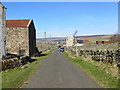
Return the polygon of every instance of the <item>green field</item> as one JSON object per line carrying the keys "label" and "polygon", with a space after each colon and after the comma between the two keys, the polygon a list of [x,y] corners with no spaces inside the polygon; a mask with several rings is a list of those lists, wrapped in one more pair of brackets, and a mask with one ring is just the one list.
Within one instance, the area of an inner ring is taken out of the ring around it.
{"label": "green field", "polygon": [[97,44],[91,43],[88,43],[84,44],[84,45],[79,47],[78,49],[83,49],[81,50],[85,49],[96,50],[109,50],[118,49],[118,43],[104,44]]}

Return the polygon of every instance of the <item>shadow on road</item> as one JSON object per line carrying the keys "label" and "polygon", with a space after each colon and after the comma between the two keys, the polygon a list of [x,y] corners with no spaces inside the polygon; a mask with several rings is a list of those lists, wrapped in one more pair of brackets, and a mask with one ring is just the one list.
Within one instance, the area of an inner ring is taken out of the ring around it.
{"label": "shadow on road", "polygon": [[39,56],[46,56],[48,54],[42,54]]}
{"label": "shadow on road", "polygon": [[24,65],[28,63],[28,62],[31,63],[37,60],[38,59],[33,59],[30,57],[25,57],[21,59],[22,61],[21,60],[22,65]]}

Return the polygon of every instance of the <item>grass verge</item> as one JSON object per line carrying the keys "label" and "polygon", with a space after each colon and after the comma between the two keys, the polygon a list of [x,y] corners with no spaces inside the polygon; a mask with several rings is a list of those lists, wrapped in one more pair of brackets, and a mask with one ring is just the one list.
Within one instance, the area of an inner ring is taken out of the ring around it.
{"label": "grass verge", "polygon": [[105,88],[118,88],[118,80],[115,78],[106,73],[98,67],[97,67],[94,65],[88,62],[83,60],[81,57],[75,58],[70,57],[68,53],[64,52],[64,53],[68,58],[69,60],[75,63],[81,67],[79,68],[81,68],[92,78],[102,87]]}
{"label": "grass verge", "polygon": [[46,55],[47,56],[42,56],[37,58],[37,60],[31,63],[29,63],[27,68],[22,68],[24,69],[20,68],[12,69],[7,71],[1,72],[0,73],[2,73],[2,88],[19,88],[24,82],[24,81],[28,80],[29,76],[37,69],[40,64],[41,59],[45,58],[49,56],[53,50],[50,51],[45,53]]}

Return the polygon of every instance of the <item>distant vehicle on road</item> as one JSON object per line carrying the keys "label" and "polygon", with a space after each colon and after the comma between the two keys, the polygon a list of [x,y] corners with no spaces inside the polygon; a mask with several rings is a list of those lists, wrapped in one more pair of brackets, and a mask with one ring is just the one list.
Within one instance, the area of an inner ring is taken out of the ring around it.
{"label": "distant vehicle on road", "polygon": [[62,47],[58,49],[62,52],[64,52],[64,48]]}

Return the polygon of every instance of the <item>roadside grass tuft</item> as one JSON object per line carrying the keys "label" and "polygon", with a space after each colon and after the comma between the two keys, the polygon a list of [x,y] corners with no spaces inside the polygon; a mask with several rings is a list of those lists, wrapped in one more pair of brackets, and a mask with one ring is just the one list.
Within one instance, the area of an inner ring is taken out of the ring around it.
{"label": "roadside grass tuft", "polygon": [[118,79],[114,77],[111,76],[101,69],[99,68],[101,67],[97,67],[88,61],[84,61],[81,57],[74,58],[70,57],[68,53],[64,52],[64,53],[68,58],[69,60],[75,63],[81,67],[79,68],[83,68],[81,69],[86,72],[89,76],[95,80],[101,87],[106,88],[118,88]]}
{"label": "roadside grass tuft", "polygon": [[20,88],[23,83],[27,80],[29,79],[27,78],[29,78],[32,73],[33,75],[33,73],[38,67],[40,65],[41,59],[45,58],[49,56],[53,50],[50,51],[45,53],[46,55],[47,56],[43,56],[36,58],[37,60],[31,63],[28,63],[28,67],[26,68],[20,68],[22,67],[18,68],[9,70],[1,72],[0,73],[2,73],[2,88]]}

